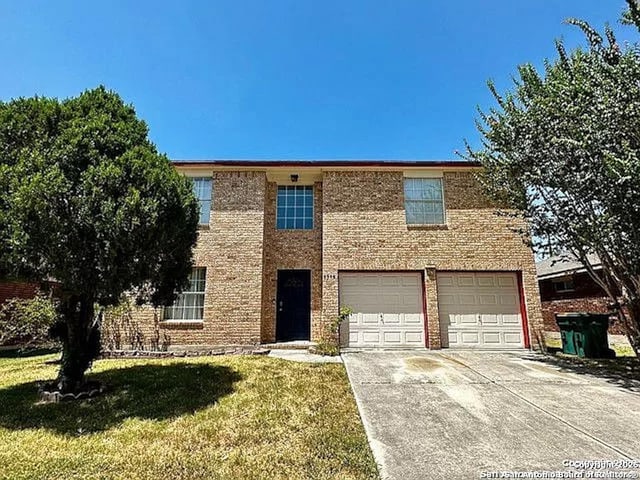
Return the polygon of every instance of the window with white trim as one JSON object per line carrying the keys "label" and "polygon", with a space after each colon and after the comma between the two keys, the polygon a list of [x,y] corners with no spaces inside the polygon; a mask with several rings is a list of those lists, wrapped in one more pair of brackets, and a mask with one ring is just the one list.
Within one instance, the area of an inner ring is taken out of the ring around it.
{"label": "window with white trim", "polygon": [[314,199],[313,190],[313,186],[278,186],[277,199],[277,212],[276,223],[277,229],[313,229],[313,203]]}
{"label": "window with white trim", "polygon": [[172,306],[165,307],[163,318],[166,321],[203,321],[206,269],[203,267],[194,267],[189,277],[189,286],[178,295]]}
{"label": "window with white trim", "polygon": [[198,201],[199,207],[199,224],[204,225],[209,224],[210,219],[210,215],[212,195],[212,179],[207,177],[192,178],[193,183],[194,193]]}
{"label": "window with white trim", "polygon": [[443,187],[442,178],[404,178],[404,195],[406,218],[407,224],[423,225],[436,224],[444,224],[444,210]]}

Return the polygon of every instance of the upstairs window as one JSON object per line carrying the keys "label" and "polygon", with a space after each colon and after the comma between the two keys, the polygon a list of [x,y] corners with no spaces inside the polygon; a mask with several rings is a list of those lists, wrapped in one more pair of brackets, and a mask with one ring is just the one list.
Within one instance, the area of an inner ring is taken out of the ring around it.
{"label": "upstairs window", "polygon": [[312,186],[279,186],[277,194],[277,216],[276,221],[277,229],[313,229],[313,201],[314,199]]}
{"label": "upstairs window", "polygon": [[206,268],[202,267],[197,267],[192,269],[189,279],[189,284],[188,288],[178,295],[173,305],[169,307],[165,307],[163,319],[167,321],[203,321],[205,288]]}
{"label": "upstairs window", "polygon": [[210,216],[212,193],[212,178],[201,177],[199,178],[193,178],[193,184],[194,192],[199,204],[199,224],[204,225],[208,225],[210,220]]}
{"label": "upstairs window", "polygon": [[442,182],[442,178],[404,178],[404,191],[406,220],[407,224],[421,225],[438,224],[444,224],[444,206]]}
{"label": "upstairs window", "polygon": [[558,279],[554,279],[553,282],[554,290],[558,293],[573,292],[575,289],[573,278],[569,277]]}

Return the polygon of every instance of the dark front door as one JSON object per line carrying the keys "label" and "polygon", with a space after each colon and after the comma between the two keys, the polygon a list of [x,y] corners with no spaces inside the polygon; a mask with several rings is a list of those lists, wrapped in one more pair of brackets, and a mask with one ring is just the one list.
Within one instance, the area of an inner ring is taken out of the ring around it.
{"label": "dark front door", "polygon": [[310,340],[310,270],[278,270],[277,292],[276,341]]}

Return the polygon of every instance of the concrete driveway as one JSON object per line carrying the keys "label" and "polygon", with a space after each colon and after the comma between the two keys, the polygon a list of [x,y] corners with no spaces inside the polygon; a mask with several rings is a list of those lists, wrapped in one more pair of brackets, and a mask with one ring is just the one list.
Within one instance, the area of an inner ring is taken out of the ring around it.
{"label": "concrete driveway", "polygon": [[564,460],[607,460],[640,458],[640,395],[599,378],[568,372],[544,362],[542,356],[528,353],[502,353],[447,351],[443,353],[406,351],[400,352],[372,352],[344,353],[343,358],[370,443],[384,479],[447,479],[506,478],[482,476],[483,472],[522,471],[557,471],[576,470],[562,466]]}

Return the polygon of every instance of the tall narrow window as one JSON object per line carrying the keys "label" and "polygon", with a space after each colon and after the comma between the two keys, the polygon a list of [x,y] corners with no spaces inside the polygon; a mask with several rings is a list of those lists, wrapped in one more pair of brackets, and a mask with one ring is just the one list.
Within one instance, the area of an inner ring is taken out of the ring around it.
{"label": "tall narrow window", "polygon": [[201,177],[199,178],[193,178],[194,193],[199,203],[199,223],[203,225],[209,224],[210,216],[212,193],[212,178]]}
{"label": "tall narrow window", "polygon": [[405,178],[404,183],[404,188],[406,219],[407,224],[444,224],[444,210],[442,178]]}
{"label": "tall narrow window", "polygon": [[169,307],[165,307],[163,319],[169,321],[178,321],[182,320],[191,321],[199,321],[203,320],[206,268],[202,267],[197,267],[192,269],[189,279],[189,284],[188,288],[178,295],[173,305]]}
{"label": "tall narrow window", "polygon": [[277,229],[313,229],[313,203],[314,199],[312,186],[279,186],[277,194]]}

